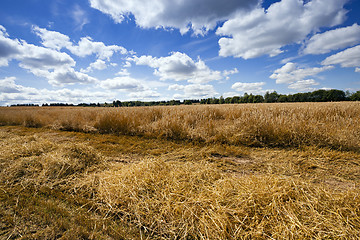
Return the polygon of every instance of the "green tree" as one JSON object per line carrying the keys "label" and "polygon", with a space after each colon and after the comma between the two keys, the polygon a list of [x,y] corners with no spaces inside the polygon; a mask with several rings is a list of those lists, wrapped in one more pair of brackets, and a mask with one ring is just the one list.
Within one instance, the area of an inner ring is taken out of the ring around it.
{"label": "green tree", "polygon": [[224,96],[220,96],[219,100],[219,104],[224,104],[225,102],[225,101],[223,97]]}
{"label": "green tree", "polygon": [[264,97],[264,101],[267,103],[272,103],[277,102],[279,96],[276,91],[275,91],[271,93],[267,92],[266,93]]}
{"label": "green tree", "polygon": [[350,99],[352,101],[360,101],[360,91],[358,91],[356,92],[351,94]]}
{"label": "green tree", "polygon": [[232,100],[232,97],[227,97],[226,99],[225,97],[225,102],[226,104],[230,104]]}
{"label": "green tree", "polygon": [[288,96],[286,95],[280,95],[278,99],[278,102],[288,102]]}
{"label": "green tree", "polygon": [[263,103],[264,101],[264,97],[261,95],[255,95],[254,98],[253,102],[256,103]]}
{"label": "green tree", "polygon": [[240,103],[240,97],[238,96],[234,96],[233,98],[232,96],[231,103]]}

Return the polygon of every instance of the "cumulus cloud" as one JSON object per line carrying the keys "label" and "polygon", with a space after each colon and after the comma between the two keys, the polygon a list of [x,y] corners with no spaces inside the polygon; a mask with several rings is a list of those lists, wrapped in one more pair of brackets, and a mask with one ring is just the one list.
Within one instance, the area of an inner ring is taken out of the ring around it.
{"label": "cumulus cloud", "polygon": [[97,59],[96,61],[92,63],[85,69],[84,69],[79,70],[84,73],[93,71],[94,69],[99,70],[103,70],[107,68],[107,66],[106,62],[100,59]]}
{"label": "cumulus cloud", "polygon": [[93,83],[97,82],[97,79],[88,75],[87,74],[75,71],[73,68],[62,68],[45,74],[44,77],[48,78],[50,84],[54,85],[61,86],[65,84],[76,84],[74,83],[86,84]]}
{"label": "cumulus cloud", "polygon": [[312,79],[308,79],[306,80],[301,80],[296,82],[289,85],[288,88],[297,90],[298,91],[302,91],[304,92],[317,90],[312,86],[319,85],[319,83]]}
{"label": "cumulus cloud", "polygon": [[[60,85],[66,83],[75,83],[76,81],[80,83],[91,83],[95,81],[95,79],[85,74],[93,71],[94,70],[102,70],[106,69],[108,65],[105,61],[110,61],[110,59],[114,53],[127,54],[135,54],[131,51],[127,51],[124,47],[115,45],[106,45],[102,42],[93,41],[93,39],[89,37],[84,37],[76,44],[72,43],[69,37],[61,33],[55,31],[51,31],[37,26],[33,26],[33,32],[41,38],[42,42],[42,45],[47,48],[36,47],[39,49],[44,49],[49,52],[57,53],[58,56],[68,54],[59,51],[63,49],[66,49],[76,56],[85,57],[96,54],[97,60],[89,65],[86,69],[82,69],[78,72],[72,70],[67,66],[62,66],[68,71],[55,71],[52,73],[42,71],[45,66],[40,70],[38,68],[28,67],[26,64],[22,65],[36,75],[46,77],[51,80],[49,82],[54,85]],[[65,78],[62,82],[58,76],[64,76]],[[76,62],[74,62],[68,66],[74,66]],[[38,61],[39,65],[43,63],[43,61]],[[117,64],[111,63],[109,64],[113,66]],[[125,67],[129,67],[128,62]]]}
{"label": "cumulus cloud", "polygon": [[123,76],[130,76],[130,73],[129,73],[127,68],[125,68],[121,69],[117,74],[116,72],[116,75]]}
{"label": "cumulus cloud", "polygon": [[16,55],[20,54],[20,49],[21,43],[17,40],[10,39],[4,27],[0,25],[0,67],[3,66],[8,66],[8,62],[12,59],[16,57]]}
{"label": "cumulus cloud", "polygon": [[223,74],[226,79],[226,80],[230,79],[229,75],[232,75],[240,72],[237,70],[239,69],[235,68],[232,70],[225,70],[224,69]]}
{"label": "cumulus cloud", "polygon": [[[101,42],[95,42],[89,37],[81,39],[77,45],[73,45],[67,36],[57,32],[51,31],[37,27],[33,27],[34,32],[41,37],[43,47],[30,44],[23,40],[11,39],[7,33],[5,28],[1,26],[0,29],[0,66],[7,66],[9,61],[12,59],[19,61],[19,66],[27,70],[36,76],[46,78],[50,84],[57,86],[62,86],[65,84],[73,84],[78,83],[83,84],[96,83],[97,79],[86,74],[94,69],[101,70],[105,69],[107,66],[105,59],[109,59],[116,51],[124,54],[128,53],[126,49],[122,47],[114,45],[108,46]],[[86,56],[92,54],[96,54],[99,58],[94,62],[86,69],[82,69],[80,73],[74,69],[76,62],[71,56],[64,52],[60,52],[64,47],[77,56]]]}
{"label": "cumulus cloud", "polygon": [[356,45],[356,44],[360,43],[360,26],[356,23],[351,26],[340,28],[322,33],[323,34],[317,34],[313,36],[307,41],[306,46],[303,51],[304,54],[322,54],[327,53],[333,50],[343,49],[347,47]]}
{"label": "cumulus cloud", "polygon": [[274,72],[270,77],[271,79],[275,79],[277,84],[289,84],[289,88],[298,90],[299,91],[306,91],[315,90],[310,87],[319,84],[312,79],[308,79],[308,77],[312,77],[322,72],[333,69],[333,66],[329,66],[309,68],[301,68],[297,67],[295,63],[289,62],[282,67],[274,71]]}
{"label": "cumulus cloud", "polygon": [[57,51],[50,49],[33,45],[34,44],[29,44],[23,41],[20,47],[22,53],[18,55],[17,58],[20,62],[20,66],[29,70],[36,69],[53,69],[61,67],[68,67],[75,66],[76,62],[66,53]]}
{"label": "cumulus cloud", "polygon": [[133,78],[128,75],[125,76],[118,77],[107,79],[105,80],[100,82],[99,85],[101,88],[114,91],[115,90],[121,91],[122,92],[127,93],[128,98],[132,99],[141,100],[147,100],[156,98],[160,97],[160,94],[149,86],[151,85],[152,86],[157,84],[153,84]]}
{"label": "cumulus cloud", "polygon": [[238,73],[239,72],[237,68],[232,69],[234,70],[225,70],[223,74],[225,75],[223,76],[226,76]]}
{"label": "cumulus cloud", "polygon": [[137,65],[146,65],[155,69],[154,75],[159,76],[161,80],[187,81],[191,83],[195,83],[200,84],[207,83],[211,81],[220,80],[226,76],[234,73],[238,71],[236,70],[228,71],[223,73],[219,71],[212,70],[199,58],[195,61],[184,53],[177,52],[173,52],[170,56],[157,58],[156,57],[148,56],[134,57],[133,60]]}
{"label": "cumulus cloud", "polygon": [[[0,36],[0,59],[2,58],[0,63],[6,66],[8,61],[11,59],[15,59],[19,61],[19,67],[26,69],[37,76],[47,78],[50,84],[54,85],[58,85],[80,83],[92,83],[96,81],[96,79],[85,74],[78,72],[73,69],[76,63],[67,53],[57,51],[55,49],[59,48],[58,44],[54,44],[52,48],[46,48],[30,44],[23,40],[20,41],[16,39],[10,39],[5,29],[2,26]],[[6,49],[6,51],[1,50],[2,49]]]}
{"label": "cumulus cloud", "polygon": [[261,93],[264,91],[262,87],[267,83],[263,82],[257,82],[251,83],[237,82],[233,84],[231,88],[239,92],[243,92],[252,93],[256,94]]}
{"label": "cumulus cloud", "polygon": [[175,84],[173,84],[169,86],[168,89],[169,90],[181,91],[184,90],[185,86],[183,85]]}
{"label": "cumulus cloud", "polygon": [[107,89],[120,90],[124,90],[132,92],[135,92],[142,91],[146,90],[142,82],[136,79],[132,78],[128,76],[122,76],[124,77],[119,77],[108,79],[105,80],[100,83],[100,87]]}
{"label": "cumulus cloud", "polygon": [[328,57],[323,61],[322,60],[322,65],[333,65],[340,64],[342,68],[343,67],[359,67],[360,65],[360,45],[354,47],[352,47]]}
{"label": "cumulus cloud", "polygon": [[75,89],[71,90],[65,88],[56,90],[40,89],[33,88],[20,85],[15,83],[16,77],[8,77],[0,80],[0,105],[4,105],[33,103],[38,104],[56,102],[78,103],[83,102],[102,102],[105,100],[109,101],[109,100],[117,98],[116,97],[113,92],[91,90],[81,89]]}
{"label": "cumulus cloud", "polygon": [[172,1],[164,0],[150,1],[134,0],[130,1],[126,0],[90,0],[91,7],[95,8],[106,14],[110,15],[116,23],[120,23],[131,14],[135,17],[136,24],[143,28],[178,28],[183,35],[191,29],[197,34],[203,34],[209,30],[216,27],[217,22],[225,20],[232,16],[235,13],[242,10],[247,10],[255,6],[259,3],[259,0],[244,0],[240,1],[236,0],[222,0],[224,1],[213,0]]}
{"label": "cumulus cloud", "polygon": [[343,7],[348,0],[314,0],[310,1],[296,0],[282,0],[282,1],[274,3],[266,10],[262,8],[258,7],[246,14],[240,13],[224,23],[223,26],[217,29],[216,33],[224,37],[219,40],[220,49],[219,56],[232,56],[247,59],[258,57],[264,55],[274,56],[279,54],[283,51],[281,48],[286,45],[294,43],[299,43],[306,38],[308,34],[318,31],[320,27],[332,27],[340,24],[345,20],[346,11]]}
{"label": "cumulus cloud", "polygon": [[174,97],[176,99],[182,99],[186,98],[188,99],[193,98],[197,99],[202,98],[209,98],[218,95],[213,85],[206,84],[206,85],[199,84],[195,84],[183,85],[176,84],[168,86],[168,90],[182,91],[184,93],[182,94],[175,94]]}
{"label": "cumulus cloud", "polygon": [[84,57],[89,55],[96,54],[98,58],[102,59],[106,59],[109,60],[109,59],[115,52],[119,52],[122,54],[127,54],[127,50],[124,47],[115,45],[111,45],[107,46],[102,42],[95,42],[89,37],[83,37],[78,43],[78,45],[67,46],[68,49],[71,53],[80,57]]}
{"label": "cumulus cloud", "polygon": [[127,61],[126,61],[123,66],[123,68],[130,68],[132,66],[131,62]]}
{"label": "cumulus cloud", "polygon": [[41,28],[37,26],[33,26],[32,30],[36,35],[40,37],[42,41],[42,45],[48,48],[54,49],[57,50],[61,50],[62,48],[66,48],[72,45],[72,44],[69,37],[68,36],[55,31],[48,31],[47,29]]}
{"label": "cumulus cloud", "polygon": [[147,90],[146,90],[138,92],[132,92],[128,94],[129,97],[133,99],[140,100],[147,100],[156,98],[160,97],[160,94],[153,90],[149,89]]}
{"label": "cumulus cloud", "polygon": [[34,25],[33,30],[42,40],[42,45],[49,48],[60,50],[64,48],[69,50],[73,54],[80,57],[85,57],[94,54],[100,59],[103,60],[107,59],[108,60],[112,57],[115,52],[118,52],[122,54],[127,54],[128,52],[124,47],[115,45],[106,45],[102,42],[98,42],[94,41],[91,37],[85,37],[81,38],[77,44],[73,44],[68,36],[55,31],[50,31],[46,29],[35,26]]}
{"label": "cumulus cloud", "polygon": [[301,81],[310,76],[313,76],[325,71],[329,70],[334,68],[331,66],[318,67],[310,68],[298,68],[295,63],[289,62],[282,67],[278,69],[276,69],[272,75],[270,77],[271,79],[275,79],[277,84],[290,84],[296,82]]}
{"label": "cumulus cloud", "polygon": [[0,79],[0,93],[20,93],[23,89],[23,87],[15,84],[16,77],[7,77],[3,79]]}

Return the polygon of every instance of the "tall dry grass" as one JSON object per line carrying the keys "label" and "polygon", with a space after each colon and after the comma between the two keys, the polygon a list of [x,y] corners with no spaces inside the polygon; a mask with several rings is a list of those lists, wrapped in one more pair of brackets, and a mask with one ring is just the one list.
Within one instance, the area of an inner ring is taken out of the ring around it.
{"label": "tall dry grass", "polygon": [[6,108],[0,108],[0,125],[23,125],[29,127],[46,127],[60,130],[107,133],[125,135],[136,135],[149,137],[207,142],[217,142],[240,145],[257,146],[295,146],[312,145],[323,147],[358,150],[360,146],[360,102],[344,102],[342,103],[302,103],[280,104],[258,104],[199,106],[142,107],[134,108]]}

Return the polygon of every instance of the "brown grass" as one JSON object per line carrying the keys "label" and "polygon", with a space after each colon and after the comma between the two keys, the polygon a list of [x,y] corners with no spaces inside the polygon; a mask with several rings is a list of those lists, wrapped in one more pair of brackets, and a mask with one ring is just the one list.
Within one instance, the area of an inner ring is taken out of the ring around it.
{"label": "brown grass", "polygon": [[211,106],[198,106],[112,109],[99,108],[0,108],[1,125],[23,125],[0,127],[0,238],[7,239],[360,239],[360,187],[359,114],[358,103],[319,103],[315,104],[263,104]]}
{"label": "brown grass", "polygon": [[318,146],[349,150],[359,150],[360,142],[360,102],[344,102],[342,103],[302,103],[280,104],[254,104],[207,106],[148,107],[130,108],[43,108],[0,108],[0,125],[21,125],[29,127],[43,127],[71,131],[95,132],[116,134],[145,136],[153,138],[159,138],[221,143],[237,145],[281,147]]}
{"label": "brown grass", "polygon": [[279,239],[288,238],[292,236],[296,239],[313,238],[351,238],[359,235],[359,208],[360,204],[359,191],[349,191],[345,193],[339,193],[312,186],[306,182],[284,177],[269,175],[247,176],[229,176],[223,173],[213,165],[205,163],[168,163],[161,160],[152,159],[117,170],[106,171],[98,175],[99,181],[97,185],[98,199],[103,202],[106,210],[135,225],[150,236],[155,238],[182,239],[241,239],[270,238]]}

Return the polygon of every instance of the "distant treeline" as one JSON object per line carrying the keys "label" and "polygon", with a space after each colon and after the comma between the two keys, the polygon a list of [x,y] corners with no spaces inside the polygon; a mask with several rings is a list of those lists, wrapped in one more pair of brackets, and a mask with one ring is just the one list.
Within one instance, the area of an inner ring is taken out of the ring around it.
{"label": "distant treeline", "polygon": [[[287,102],[320,102],[343,101],[360,101],[360,91],[352,93],[348,91],[345,92],[341,90],[331,89],[333,90],[317,90],[312,92],[291,94],[278,94],[276,91],[272,92],[266,92],[265,96],[259,95],[255,95],[246,93],[242,96],[238,96],[223,98],[222,96],[219,98],[209,98],[198,100],[195,99],[189,100],[152,101],[145,102],[141,101],[122,101],[117,100],[110,103],[81,103],[76,105],[64,103],[58,103],[42,104],[42,106],[60,106],[64,107],[69,106],[92,107],[123,107],[146,106],[157,106],[180,105],[203,104],[223,104],[246,103],[274,103],[278,102],[282,103]],[[17,104],[12,106],[40,106],[36,104]]]}

